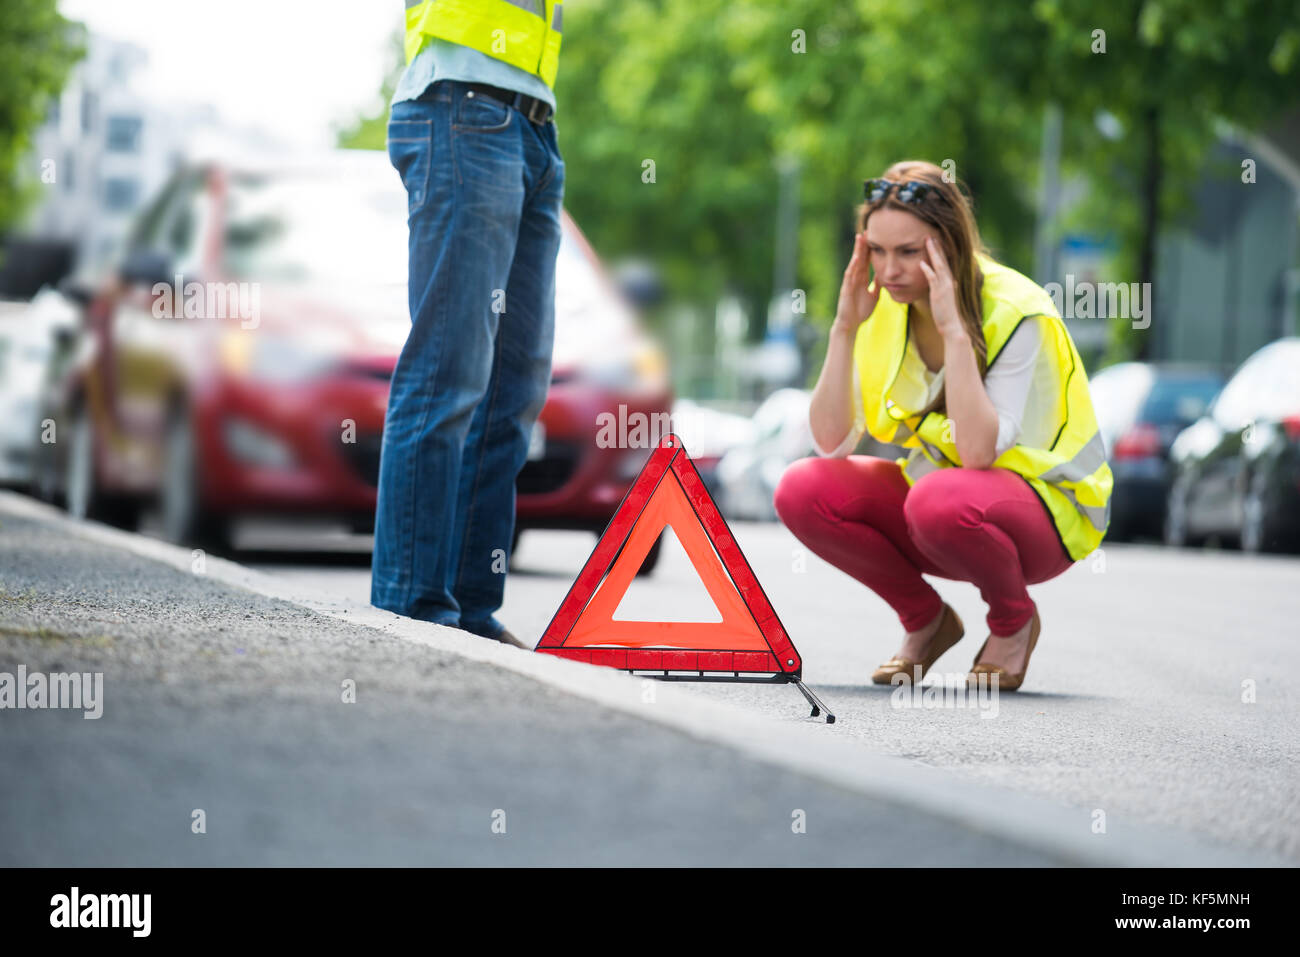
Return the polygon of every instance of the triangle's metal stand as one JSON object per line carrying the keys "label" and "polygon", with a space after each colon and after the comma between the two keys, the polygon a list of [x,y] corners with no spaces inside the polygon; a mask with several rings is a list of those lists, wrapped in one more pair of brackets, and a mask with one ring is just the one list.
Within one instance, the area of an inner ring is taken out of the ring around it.
{"label": "triangle's metal stand", "polygon": [[793,678],[792,681],[808,702],[812,709],[810,716],[816,718],[823,710],[826,714],[826,724],[834,724],[837,718],[816,695],[799,678]]}
{"label": "triangle's metal stand", "polygon": [[665,681],[693,681],[727,683],[793,683],[801,693],[812,709],[810,717],[818,717],[825,711],[827,724],[836,723],[836,717],[824,703],[802,681],[798,674],[777,673],[761,676],[743,676],[737,673],[732,676],[682,673],[661,672],[638,669],[626,669],[629,673]]}

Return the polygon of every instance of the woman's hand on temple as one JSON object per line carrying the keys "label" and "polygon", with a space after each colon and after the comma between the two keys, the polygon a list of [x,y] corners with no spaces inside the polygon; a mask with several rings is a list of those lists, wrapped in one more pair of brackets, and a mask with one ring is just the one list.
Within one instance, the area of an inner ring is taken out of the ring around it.
{"label": "woman's hand on temple", "polygon": [[879,284],[877,280],[870,281],[870,256],[867,247],[865,233],[857,233],[853,254],[844,274],[834,324],[854,330],[870,317],[876,306],[879,296]]}
{"label": "woman's hand on temple", "polygon": [[921,260],[919,264],[927,279],[929,286],[929,302],[934,324],[944,339],[965,337],[967,333],[956,304],[955,287],[952,276],[939,244],[931,237],[926,237],[926,248],[930,261]]}

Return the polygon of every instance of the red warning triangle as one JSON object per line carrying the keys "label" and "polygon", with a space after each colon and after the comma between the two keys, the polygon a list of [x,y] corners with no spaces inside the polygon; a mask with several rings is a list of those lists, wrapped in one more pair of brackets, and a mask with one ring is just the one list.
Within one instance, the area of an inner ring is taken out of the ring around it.
{"label": "red warning triangle", "polygon": [[[678,438],[670,432],[652,452],[537,645],[536,651],[631,670],[782,674],[798,679],[802,661]],[[672,528],[723,619],[719,622],[629,621],[612,617],[648,552],[666,525]]]}

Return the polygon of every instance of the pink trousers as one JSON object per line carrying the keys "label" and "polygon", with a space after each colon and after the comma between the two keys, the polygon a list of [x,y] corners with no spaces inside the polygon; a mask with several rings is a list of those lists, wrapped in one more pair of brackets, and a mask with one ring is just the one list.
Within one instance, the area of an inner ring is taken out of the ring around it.
{"label": "pink trousers", "polygon": [[947,467],[923,475],[910,489],[895,460],[855,454],[844,458],[808,457],[789,465],[776,488],[774,505],[781,520],[810,550],[872,589],[894,609],[906,631],[919,630],[935,618],[942,608],[942,599],[922,573],[976,584],[988,606],[987,623],[991,635],[1012,635],[1032,617],[1034,608],[1026,586],[1056,577],[1072,565],[1045,506],[1024,479],[1011,470]]}

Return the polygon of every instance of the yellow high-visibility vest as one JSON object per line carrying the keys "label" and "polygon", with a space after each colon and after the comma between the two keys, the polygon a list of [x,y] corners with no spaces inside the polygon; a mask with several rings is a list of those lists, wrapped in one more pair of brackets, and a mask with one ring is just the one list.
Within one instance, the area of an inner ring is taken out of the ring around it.
{"label": "yellow high-visibility vest", "polygon": [[436,37],[472,48],[537,76],[553,89],[561,42],[562,3],[558,0],[406,0],[404,45],[407,64],[411,62],[429,37]]}
{"label": "yellow high-visibility vest", "polygon": [[[1074,344],[1048,293],[1025,275],[983,256],[977,257],[984,278],[981,293],[988,368],[992,367],[1006,342],[1022,322],[1039,322],[1043,339],[1017,443],[994,460],[992,467],[1009,469],[1023,476],[1047,508],[1066,552],[1077,562],[1099,546],[1109,523],[1113,479],[1091,401],[1085,370]],[[861,387],[865,427],[876,440],[913,449],[909,456],[897,460],[910,487],[927,470],[961,465],[949,419],[940,413],[918,414],[927,404],[926,390],[914,381],[903,381],[899,375],[909,336],[906,306],[893,300],[882,286],[877,304],[869,319],[858,328],[853,354]]]}

